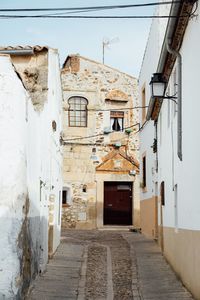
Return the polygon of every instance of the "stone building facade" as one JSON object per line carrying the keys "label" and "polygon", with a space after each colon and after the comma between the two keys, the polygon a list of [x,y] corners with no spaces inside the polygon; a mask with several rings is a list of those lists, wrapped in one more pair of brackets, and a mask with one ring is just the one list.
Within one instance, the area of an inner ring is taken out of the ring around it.
{"label": "stone building facade", "polygon": [[138,175],[139,171],[138,154],[138,109],[137,90],[137,79],[105,65],[77,55],[72,55],[67,57],[61,72],[63,95],[63,129],[62,133],[64,162],[63,167],[63,209],[62,222],[63,226],[71,228],[101,228],[107,225],[130,225],[139,226],[139,188]]}

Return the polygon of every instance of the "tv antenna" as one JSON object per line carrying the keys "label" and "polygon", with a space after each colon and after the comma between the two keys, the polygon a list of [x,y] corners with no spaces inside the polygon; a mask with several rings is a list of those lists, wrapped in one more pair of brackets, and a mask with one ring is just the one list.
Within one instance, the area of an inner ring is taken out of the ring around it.
{"label": "tv antenna", "polygon": [[103,60],[103,64],[104,64],[105,48],[110,49],[109,46],[114,43],[119,42],[119,38],[117,37],[113,37],[115,38],[110,39],[106,37],[104,37],[102,43],[103,57],[102,62]]}

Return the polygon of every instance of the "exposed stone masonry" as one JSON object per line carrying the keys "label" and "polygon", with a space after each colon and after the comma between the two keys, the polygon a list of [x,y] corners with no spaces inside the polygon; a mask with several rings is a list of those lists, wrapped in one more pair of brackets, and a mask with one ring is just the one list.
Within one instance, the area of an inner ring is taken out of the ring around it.
{"label": "exposed stone masonry", "polygon": [[40,111],[43,109],[44,104],[47,99],[48,83],[48,49],[43,50],[35,53],[31,58],[28,56],[21,57],[17,56],[13,56],[12,58],[16,69],[22,79],[25,87],[29,93],[32,102],[35,110]]}
{"label": "exposed stone masonry", "polygon": [[[137,80],[131,76],[109,67],[77,55],[71,55],[66,59],[61,73],[64,103],[63,101],[63,129],[62,136],[64,143],[64,160],[63,169],[64,187],[71,187],[71,194],[69,203],[63,206],[63,212],[62,223],[64,227],[71,228],[96,228],[97,216],[97,188],[96,167],[102,163],[109,153],[116,149],[115,143],[121,144],[120,149],[128,156],[138,159],[138,135],[134,133],[138,130],[138,113],[138,109],[130,109],[138,105],[137,94]],[[88,100],[87,111],[87,127],[69,127],[68,117],[68,113],[69,106],[68,102],[69,98],[74,96],[83,97]],[[119,131],[113,131],[112,133],[104,134],[111,129],[111,110],[124,111],[123,128],[133,126],[130,133]],[[120,173],[120,167],[110,174],[110,180],[115,181],[122,180]],[[93,162],[90,157],[94,154],[97,158],[97,161]],[[125,181],[134,180],[127,174]],[[87,187],[83,193],[83,185]],[[73,140],[77,137],[81,137],[81,139]],[[120,157],[121,161],[125,158]]]}

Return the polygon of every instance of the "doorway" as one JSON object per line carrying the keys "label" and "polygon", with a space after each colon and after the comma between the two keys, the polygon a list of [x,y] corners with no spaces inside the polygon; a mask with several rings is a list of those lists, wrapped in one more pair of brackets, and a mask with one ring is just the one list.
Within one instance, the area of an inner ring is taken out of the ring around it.
{"label": "doorway", "polygon": [[104,182],[104,225],[132,225],[132,183],[130,182]]}

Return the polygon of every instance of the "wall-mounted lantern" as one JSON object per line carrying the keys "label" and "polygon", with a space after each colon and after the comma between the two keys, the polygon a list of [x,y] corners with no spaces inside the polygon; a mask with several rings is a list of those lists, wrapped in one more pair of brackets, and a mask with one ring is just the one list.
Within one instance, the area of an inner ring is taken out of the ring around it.
{"label": "wall-mounted lantern", "polygon": [[150,84],[151,88],[151,97],[154,98],[164,98],[166,87],[166,81],[163,76],[162,73],[154,73],[149,84]]}
{"label": "wall-mounted lantern", "polygon": [[154,73],[149,84],[150,84],[151,90],[151,97],[155,99],[155,98],[162,99],[170,99],[174,100],[176,102],[174,99],[178,99],[177,98],[174,94],[173,96],[165,95],[166,88],[167,86],[167,82],[164,77],[162,73]]}

